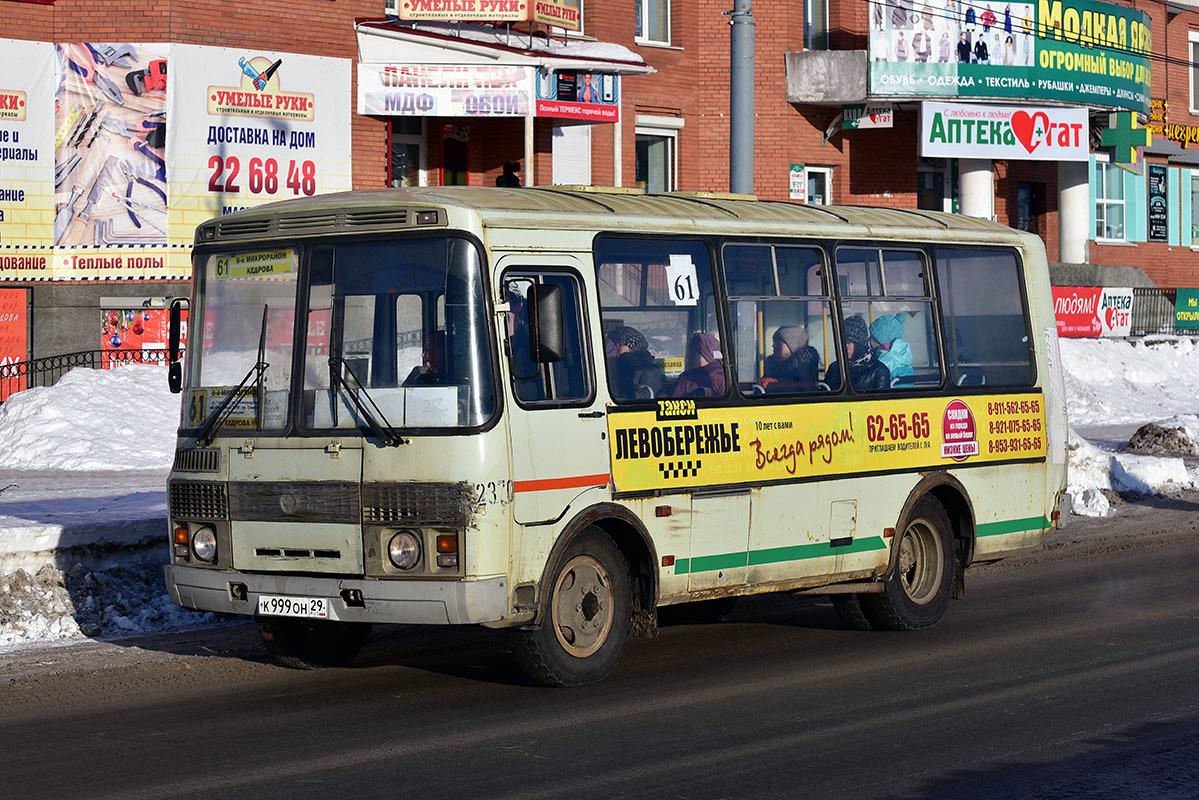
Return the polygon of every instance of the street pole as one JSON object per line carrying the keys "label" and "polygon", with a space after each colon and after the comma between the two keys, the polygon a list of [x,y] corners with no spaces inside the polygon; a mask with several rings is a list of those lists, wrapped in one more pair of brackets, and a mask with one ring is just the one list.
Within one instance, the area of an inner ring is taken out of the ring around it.
{"label": "street pole", "polygon": [[754,69],[755,25],[751,8],[751,0],[735,0],[734,10],[727,13],[731,16],[730,75],[730,144],[729,191],[733,193],[754,194]]}

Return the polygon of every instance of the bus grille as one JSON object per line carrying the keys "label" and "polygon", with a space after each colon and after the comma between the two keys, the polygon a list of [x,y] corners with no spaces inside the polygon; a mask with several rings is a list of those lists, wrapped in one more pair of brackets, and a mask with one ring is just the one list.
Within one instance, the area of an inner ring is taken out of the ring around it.
{"label": "bus grille", "polygon": [[468,483],[445,483],[414,482],[410,483],[385,483],[367,484],[363,486],[363,523],[371,524],[432,525],[454,527],[464,527],[468,524],[473,502],[473,489]]}
{"label": "bus grille", "polygon": [[353,483],[281,482],[235,482],[230,484],[229,506],[233,520],[359,524],[361,517],[358,485]]}
{"label": "bus grille", "polygon": [[205,448],[207,449],[177,450],[175,454],[174,465],[174,470],[188,472],[206,472],[211,473],[218,472],[220,467],[220,450],[216,448]]}
{"label": "bus grille", "polygon": [[224,520],[228,518],[228,507],[225,483],[177,481],[169,485],[169,511],[172,519],[198,520]]}

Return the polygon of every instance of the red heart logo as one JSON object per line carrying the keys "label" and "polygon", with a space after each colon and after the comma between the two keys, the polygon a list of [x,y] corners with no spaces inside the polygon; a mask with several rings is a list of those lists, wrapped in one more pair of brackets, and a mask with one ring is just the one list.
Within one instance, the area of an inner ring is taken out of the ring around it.
{"label": "red heart logo", "polygon": [[1038,134],[1037,120],[1043,120],[1043,125],[1038,127],[1041,136],[1048,130],[1049,122],[1048,116],[1043,112],[1038,112],[1034,115],[1029,115],[1026,111],[1020,110],[1013,114],[1010,122],[1013,132],[1020,143],[1030,154],[1042,143],[1039,141],[1033,142],[1034,136]]}

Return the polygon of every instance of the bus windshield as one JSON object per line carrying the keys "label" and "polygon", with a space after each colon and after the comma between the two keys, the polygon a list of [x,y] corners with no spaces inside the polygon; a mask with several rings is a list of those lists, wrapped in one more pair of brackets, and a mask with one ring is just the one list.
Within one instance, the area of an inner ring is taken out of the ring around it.
{"label": "bus windshield", "polygon": [[[219,420],[220,427],[280,432],[292,425],[307,431],[478,427],[495,414],[494,357],[487,332],[486,299],[477,248],[463,238],[437,237],[320,244],[305,251],[283,248],[208,256],[198,264],[203,283],[197,298],[197,317],[203,324],[201,346],[193,349],[186,420],[189,427],[201,427],[244,379],[235,399]],[[302,372],[293,379],[292,368],[296,331],[295,319],[301,271],[307,273],[306,294],[297,304],[307,323],[301,327]],[[299,391],[298,419],[291,420],[294,392]]]}

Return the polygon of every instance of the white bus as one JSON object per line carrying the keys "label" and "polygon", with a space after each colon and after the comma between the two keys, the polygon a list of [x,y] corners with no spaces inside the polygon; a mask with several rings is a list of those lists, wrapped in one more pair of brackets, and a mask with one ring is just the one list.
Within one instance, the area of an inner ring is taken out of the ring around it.
{"label": "white bus", "polygon": [[189,350],[170,372],[184,409],[168,497],[173,556],[164,571],[171,598],[186,608],[255,617],[267,649],[284,664],[308,668],[348,663],[375,622],[507,627],[521,667],[544,685],[576,685],[600,680],[615,667],[629,635],[656,636],[658,608],[681,605],[694,616],[721,616],[736,597],[773,591],[828,595],[844,621],[857,628],[920,629],[938,622],[952,597],[962,597],[969,565],[1032,551],[1056,528],[1067,505],[1065,403],[1044,247],[1037,237],[973,218],[906,210],[807,206],[710,193],[645,194],[627,189],[454,187],[347,193],[275,204],[212,220],[196,230]]}

